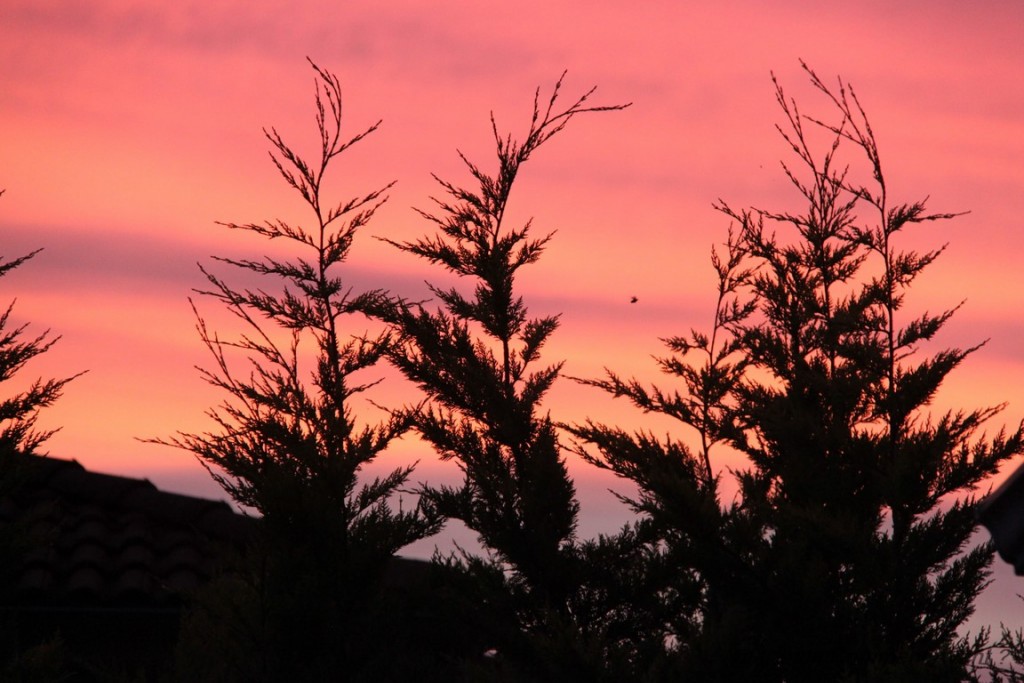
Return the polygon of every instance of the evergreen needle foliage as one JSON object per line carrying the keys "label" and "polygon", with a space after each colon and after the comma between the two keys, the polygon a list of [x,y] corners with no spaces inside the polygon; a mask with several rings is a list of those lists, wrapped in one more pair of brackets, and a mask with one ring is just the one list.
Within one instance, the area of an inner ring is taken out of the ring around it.
{"label": "evergreen needle foliage", "polygon": [[[35,426],[41,409],[49,406],[59,398],[66,384],[79,375],[62,379],[37,379],[25,390],[0,400],[0,453],[4,454],[5,464],[9,459],[6,455],[16,453],[27,455],[36,453],[39,446],[57,430],[37,430]],[[10,381],[32,359],[50,349],[60,338],[51,336],[48,330],[31,338],[25,338],[27,324],[14,326],[11,317],[14,306],[13,300],[0,315],[0,382]],[[41,251],[37,249],[29,254],[6,261],[0,258],[0,278],[34,257]]]}
{"label": "evergreen needle foliage", "polygon": [[[578,114],[621,109],[625,106],[590,106],[593,89],[562,109],[560,78],[545,103],[536,92],[529,129],[521,142],[501,133],[492,114],[491,125],[497,152],[497,170],[492,174],[460,154],[474,182],[468,188],[437,178],[447,197],[436,200],[436,213],[420,212],[439,232],[408,243],[385,240],[401,250],[421,257],[468,281],[470,289],[430,287],[440,304],[436,309],[405,302],[384,313],[401,333],[401,341],[390,349],[390,360],[426,393],[427,402],[412,413],[415,427],[443,458],[456,460],[466,477],[460,487],[423,487],[421,494],[441,515],[466,523],[506,574],[522,630],[551,633],[552,623],[570,623],[569,598],[576,586],[574,537],[579,507],[552,419],[541,409],[541,402],[561,371],[562,362],[541,365],[541,349],[558,327],[558,316],[532,318],[514,286],[519,269],[539,260],[552,234],[534,238],[531,221],[517,227],[507,225],[506,214],[511,191],[523,164]],[[504,646],[498,649],[503,657],[511,654]],[[482,563],[469,562],[484,572]]]}
{"label": "evergreen needle foliage", "polygon": [[[777,127],[796,160],[782,166],[805,208],[796,213],[717,207],[739,225],[726,243],[726,256],[712,255],[720,286],[712,333],[666,339],[672,355],[660,361],[663,370],[682,381],[683,391],[650,389],[612,373],[587,383],[629,400],[641,409],[673,416],[697,432],[700,448],[592,423],[572,426],[579,454],[637,483],[640,494],[631,504],[657,531],[661,556],[675,568],[663,591],[694,597],[663,616],[672,629],[676,670],[701,680],[836,681],[965,680],[971,676],[973,658],[986,649],[984,634],[971,640],[959,633],[987,579],[992,550],[988,544],[972,545],[976,487],[1024,447],[1021,428],[988,436],[981,430],[1001,407],[931,413],[928,406],[947,376],[979,347],[923,352],[956,310],[910,315],[905,307],[908,292],[921,272],[941,254],[942,247],[923,253],[899,249],[900,236],[911,227],[955,216],[928,212],[923,201],[901,204],[891,198],[873,131],[854,91],[844,81],[830,87],[805,65],[807,75],[835,112],[834,122],[805,116],[775,82],[784,125]],[[720,502],[721,467],[715,469],[710,450],[721,442],[747,456],[749,468],[735,473],[739,493],[730,505]],[[842,161],[858,155],[866,164],[865,180]],[[811,143],[812,131],[830,138],[823,151]]]}
{"label": "evergreen needle foliage", "polygon": [[[68,675],[61,641],[53,634],[41,634],[52,640],[39,643],[40,634],[21,627],[15,612],[11,610],[15,580],[27,553],[48,541],[40,534],[38,520],[17,518],[11,521],[0,519],[0,650],[0,678],[7,680],[56,680]],[[29,460],[23,456],[39,455],[39,447],[57,430],[41,430],[36,427],[39,411],[53,404],[61,395],[67,383],[80,375],[61,379],[36,379],[25,389],[0,397],[0,503],[8,505],[7,497],[17,495],[27,473]],[[48,330],[34,336],[26,336],[28,324],[15,324],[12,318],[14,307],[13,300],[0,315],[0,383],[9,382],[21,373],[28,362],[50,349],[61,338],[52,336]],[[5,260],[0,256],[0,278],[34,258],[41,250],[37,249],[23,256]]]}
{"label": "evergreen needle foliage", "polygon": [[[320,147],[311,163],[289,146],[275,128],[264,132],[271,145],[270,156],[280,175],[308,207],[307,222],[224,223],[227,228],[293,244],[294,258],[249,260],[217,257],[216,261],[264,279],[268,285],[255,289],[240,288],[201,265],[210,286],[199,293],[219,303],[241,321],[245,331],[235,339],[222,339],[196,312],[198,332],[214,361],[213,369],[201,369],[204,379],[227,394],[225,402],[209,413],[218,430],[200,434],[183,434],[168,442],[193,452],[237,503],[260,512],[261,537],[248,581],[248,602],[234,611],[251,613],[233,626],[244,641],[226,673],[244,680],[347,679],[373,651],[375,635],[365,622],[386,563],[401,547],[436,532],[439,523],[420,508],[395,510],[389,502],[411,474],[412,466],[399,467],[385,477],[360,483],[359,472],[411,426],[410,417],[396,414],[378,425],[357,426],[352,397],[373,385],[356,381],[353,375],[375,366],[394,342],[388,331],[372,337],[354,335],[346,325],[384,304],[388,297],[383,291],[351,292],[338,273],[357,232],[371,220],[390,185],[338,204],[328,202],[320,189],[329,166],[345,151],[377,129],[380,122],[347,139],[342,134],[342,94],[337,77],[311,63],[316,74],[316,121]],[[232,359],[244,358],[245,371],[238,371]],[[311,369],[302,363],[312,357]]]}

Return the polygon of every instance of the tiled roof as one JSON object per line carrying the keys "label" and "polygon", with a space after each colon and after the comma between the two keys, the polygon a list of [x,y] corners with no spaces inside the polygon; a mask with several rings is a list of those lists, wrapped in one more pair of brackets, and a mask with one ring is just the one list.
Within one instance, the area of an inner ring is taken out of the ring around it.
{"label": "tiled roof", "polygon": [[189,591],[205,582],[214,571],[217,558],[225,546],[241,544],[252,526],[252,520],[233,511],[227,503],[160,491],[148,480],[90,472],[77,462],[50,457],[30,457],[24,470],[24,478],[14,492],[0,499],[0,522],[21,524],[28,545],[4,598],[24,609],[176,608]]}

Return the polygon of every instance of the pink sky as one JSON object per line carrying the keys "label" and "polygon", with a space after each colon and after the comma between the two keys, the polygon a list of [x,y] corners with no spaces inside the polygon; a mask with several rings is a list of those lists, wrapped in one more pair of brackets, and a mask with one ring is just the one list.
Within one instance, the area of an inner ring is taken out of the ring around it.
{"label": "pink sky", "polygon": [[[605,366],[654,380],[658,338],[707,326],[713,302],[709,247],[722,240],[729,223],[710,207],[719,196],[733,205],[776,207],[793,199],[777,163],[787,150],[772,128],[778,119],[769,72],[773,70],[806,111],[826,112],[799,69],[801,58],[828,79],[840,74],[857,89],[879,139],[891,190],[903,202],[929,196],[932,210],[972,212],[954,221],[919,229],[910,244],[925,248],[949,242],[951,247],[923,278],[908,304],[933,311],[968,300],[941,339],[951,347],[991,339],[948,383],[938,405],[978,406],[1008,401],[1007,422],[1024,417],[1024,250],[1019,239],[1024,212],[1024,5],[1006,0],[966,9],[953,2],[771,3],[586,3],[543,2],[298,2],[203,0],[148,5],[112,0],[5,0],[0,7],[0,186],[4,257],[44,247],[40,257],[2,280],[3,301],[18,297],[16,316],[64,338],[26,374],[64,375],[87,369],[42,421],[64,429],[49,442],[49,452],[103,471],[148,477],[161,487],[212,497],[220,492],[188,454],[135,441],[204,427],[203,410],[221,398],[202,383],[192,366],[206,362],[186,298],[202,281],[195,264],[213,254],[260,255],[265,245],[214,225],[217,220],[243,222],[302,214],[267,159],[260,128],[272,125],[302,150],[314,142],[310,57],[342,79],[350,132],[383,118],[383,126],[336,167],[333,189],[346,198],[397,179],[390,201],[356,243],[350,263],[352,283],[415,296],[437,272],[371,238],[412,239],[429,230],[412,209],[437,192],[429,173],[462,180],[456,147],[486,166],[492,158],[487,113],[514,133],[525,130],[533,88],[550,86],[564,68],[568,96],[598,85],[597,103],[635,103],[625,111],[580,118],[525,167],[512,204],[518,218],[533,217],[538,231],[559,230],[545,257],[520,282],[532,312],[564,314],[547,359],[566,359],[570,375],[597,376]],[[548,401],[556,420],[596,419],[668,429],[599,394],[563,380]],[[603,491],[616,482],[582,463],[572,463],[583,502],[582,535],[614,530],[627,514]],[[1024,588],[1001,566],[999,581],[980,604],[985,616],[1019,623],[1024,607],[1011,596]],[[421,459],[421,478],[454,476],[413,440],[395,447],[394,460]],[[390,374],[377,400],[403,402],[410,389]]]}

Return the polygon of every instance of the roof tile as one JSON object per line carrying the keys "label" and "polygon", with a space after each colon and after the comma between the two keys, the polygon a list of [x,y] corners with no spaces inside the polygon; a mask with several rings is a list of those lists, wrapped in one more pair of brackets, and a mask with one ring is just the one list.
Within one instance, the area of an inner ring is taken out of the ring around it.
{"label": "roof tile", "polygon": [[178,603],[184,591],[192,590],[209,578],[224,544],[240,545],[251,531],[253,520],[234,512],[226,503],[159,491],[150,481],[86,471],[77,461],[35,456],[27,458],[29,476],[15,492],[0,499],[0,520],[11,522],[27,521],[32,544],[22,556],[14,585],[4,598],[24,606],[73,604],[78,607],[101,608],[131,605],[157,607]]}

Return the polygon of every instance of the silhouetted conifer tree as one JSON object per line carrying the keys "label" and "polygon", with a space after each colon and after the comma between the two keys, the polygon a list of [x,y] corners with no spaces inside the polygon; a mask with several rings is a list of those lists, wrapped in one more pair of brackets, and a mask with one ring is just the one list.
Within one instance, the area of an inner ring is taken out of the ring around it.
{"label": "silhouetted conifer tree", "polygon": [[[22,390],[14,392],[0,399],[0,496],[7,494],[18,483],[24,459],[17,456],[38,454],[38,449],[56,430],[40,430],[36,428],[39,411],[53,404],[61,395],[65,385],[80,375],[76,375],[61,379],[37,379]],[[47,330],[33,337],[25,337],[28,323],[16,325],[11,317],[16,302],[12,301],[0,315],[0,383],[9,382],[22,371],[28,362],[49,350],[59,339]],[[42,249],[38,249],[26,255],[8,260],[0,259],[0,278],[36,256]]]}
{"label": "silhouetted conifer tree", "polygon": [[[1022,683],[1024,679],[1024,629],[1011,629],[1001,624],[999,639],[985,652],[977,658],[973,681],[988,683]],[[1018,599],[1022,599],[1018,593]]]}
{"label": "silhouetted conifer tree", "polygon": [[[6,680],[48,680],[70,675],[64,660],[65,654],[57,634],[51,642],[37,643],[24,639],[17,622],[8,609],[12,595],[10,591],[17,571],[21,568],[25,553],[41,541],[33,525],[33,519],[0,519],[0,608],[0,676]],[[36,379],[25,389],[6,394],[0,401],[0,501],[16,494],[27,473],[27,456],[39,454],[37,449],[56,431],[36,429],[39,411],[53,404],[60,396],[65,386],[76,376],[59,379]],[[11,316],[14,308],[13,300],[0,315],[0,383],[9,382],[22,371],[29,361],[50,349],[59,338],[52,336],[48,330],[26,338],[27,324],[15,324]],[[0,259],[0,278],[34,257],[42,250],[36,250],[26,255],[8,260]]]}
{"label": "silhouetted conifer tree", "polygon": [[225,581],[220,620],[230,619],[219,631],[227,642],[204,644],[223,649],[213,654],[223,675],[244,680],[346,680],[358,678],[360,666],[386,646],[386,635],[369,623],[384,568],[398,549],[435,532],[439,524],[420,508],[395,510],[389,500],[409,477],[413,466],[401,466],[383,478],[360,482],[360,471],[411,425],[408,416],[396,415],[376,425],[358,426],[353,409],[353,397],[373,384],[353,377],[376,364],[392,344],[391,333],[362,337],[354,331],[367,328],[358,318],[387,300],[384,291],[352,292],[337,273],[358,231],[370,221],[391,185],[337,204],[322,196],[324,174],[337,157],[375,130],[380,122],[350,138],[342,138],[342,94],[337,77],[313,64],[317,79],[316,118],[319,141],[318,157],[309,163],[272,128],[265,132],[274,166],[310,209],[305,225],[278,220],[224,226],[296,246],[296,255],[289,260],[215,258],[218,262],[264,279],[268,284],[256,289],[241,288],[201,266],[211,288],[200,293],[221,304],[241,321],[245,331],[233,340],[222,339],[197,312],[199,334],[215,360],[213,370],[202,370],[204,378],[227,395],[225,402],[209,412],[218,429],[205,434],[183,434],[168,442],[193,452],[237,503],[259,512],[261,533],[246,576]]}
{"label": "silhouetted conifer tree", "polygon": [[[663,554],[678,570],[663,590],[697,595],[674,621],[676,671],[703,680],[832,681],[959,681],[971,677],[971,659],[985,648],[984,634],[971,640],[959,633],[987,579],[992,550],[988,544],[972,545],[976,486],[1022,449],[1022,428],[989,436],[981,429],[1001,408],[955,410],[935,416],[927,408],[946,377],[977,347],[924,353],[921,347],[931,342],[956,309],[917,315],[905,313],[906,296],[919,274],[940,255],[942,248],[923,253],[901,250],[897,243],[907,227],[954,216],[927,212],[923,201],[902,205],[891,198],[872,128],[852,89],[842,82],[832,89],[805,67],[812,83],[838,114],[834,124],[805,116],[775,83],[785,125],[778,128],[798,162],[782,166],[806,208],[798,213],[718,208],[740,225],[723,258],[712,257],[720,282],[713,332],[665,340],[673,354],[661,362],[664,370],[684,381],[682,393],[650,389],[612,374],[592,383],[647,410],[671,415],[697,431],[700,448],[590,423],[573,427],[580,452],[638,484],[641,493],[633,504],[658,530]],[[748,457],[750,468],[736,473],[739,495],[727,506],[720,501],[721,468],[714,469],[709,448],[722,441]],[[855,152],[867,161],[867,180],[859,180],[847,165]],[[810,128],[832,137],[822,153],[812,146]]]}
{"label": "silhouetted conifer tree", "polygon": [[[53,434],[55,430],[39,430],[35,427],[39,411],[55,402],[60,396],[65,385],[75,376],[62,379],[37,379],[25,390],[0,400],[0,453],[4,454],[5,468],[9,463],[8,453],[35,454],[39,446]],[[26,324],[14,326],[10,317],[14,306],[12,301],[0,316],[0,382],[8,382],[33,358],[47,351],[60,337],[52,337],[47,330],[32,338],[25,338]],[[23,256],[7,261],[0,260],[0,278],[38,254],[40,249]]]}
{"label": "silhouetted conifer tree", "polygon": [[403,337],[390,351],[391,361],[426,393],[428,401],[413,413],[416,430],[446,459],[455,459],[466,476],[461,487],[424,487],[421,496],[443,516],[459,520],[476,533],[494,561],[469,560],[469,564],[485,581],[499,570],[506,573],[504,588],[511,596],[512,632],[535,635],[528,645],[498,644],[499,660],[514,660],[522,675],[554,680],[567,660],[585,678],[588,667],[600,671],[601,661],[565,653],[584,647],[569,604],[580,580],[575,539],[578,505],[553,422],[540,404],[562,369],[561,361],[540,368],[542,347],[558,327],[558,316],[531,318],[514,282],[520,268],[537,261],[552,235],[533,238],[531,222],[516,228],[505,223],[510,192],[523,164],[578,114],[623,108],[588,105],[593,89],[562,110],[559,106],[561,78],[544,104],[536,92],[530,128],[522,142],[500,133],[492,114],[491,121],[498,163],[493,175],[462,156],[475,184],[468,188],[437,178],[448,197],[436,201],[438,213],[420,212],[439,229],[435,235],[408,242],[387,241],[402,250],[426,259],[471,283],[467,289],[430,287],[441,304],[437,309],[406,303],[386,313]]}

